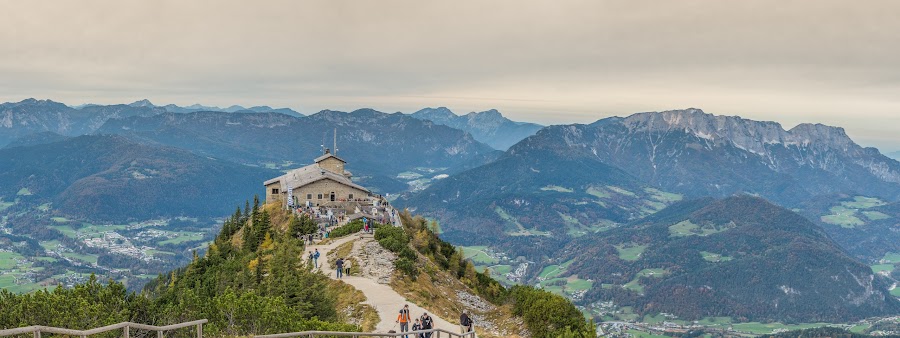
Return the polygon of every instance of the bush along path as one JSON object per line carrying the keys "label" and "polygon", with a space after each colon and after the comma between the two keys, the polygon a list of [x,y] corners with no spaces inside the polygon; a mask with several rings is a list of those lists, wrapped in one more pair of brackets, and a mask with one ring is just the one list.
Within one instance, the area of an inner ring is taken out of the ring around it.
{"label": "bush along path", "polygon": [[[395,291],[388,285],[378,283],[375,279],[359,276],[345,276],[340,280],[363,292],[367,299],[365,303],[376,309],[380,318],[375,330],[378,333],[386,333],[390,330],[400,332],[400,325],[395,323],[401,308],[408,303],[411,317],[416,318],[427,312],[434,322],[434,328],[446,330],[452,332],[458,332],[459,326],[447,321],[413,303]],[[343,244],[356,240],[363,236],[371,237],[371,235],[358,235],[354,234],[323,245],[314,245],[307,248],[311,251],[318,249],[321,255],[318,261],[320,265],[320,271],[333,279],[337,279],[336,271],[329,261],[329,255],[335,249]]]}

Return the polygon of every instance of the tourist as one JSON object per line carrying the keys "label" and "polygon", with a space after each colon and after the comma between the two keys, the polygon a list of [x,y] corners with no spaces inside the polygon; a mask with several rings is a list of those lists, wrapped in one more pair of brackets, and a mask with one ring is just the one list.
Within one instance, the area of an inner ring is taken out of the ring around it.
{"label": "tourist", "polygon": [[460,318],[460,323],[461,333],[463,334],[474,331],[473,330],[473,322],[471,318],[463,311]]}
{"label": "tourist", "polygon": [[[400,309],[398,317],[395,323],[399,323],[401,332],[409,332],[409,324],[410,318],[408,305],[404,305],[404,307]],[[408,338],[406,334],[402,337]],[[418,326],[418,319],[416,319],[417,324]],[[413,330],[416,330],[415,325]]]}
{"label": "tourist", "polygon": [[336,262],[336,275],[338,279],[342,279],[344,266],[344,262],[343,258],[339,258]]}
{"label": "tourist", "polygon": [[[421,322],[423,331],[424,330],[429,330],[433,328],[433,321],[431,317],[425,311],[422,316]],[[429,332],[424,334],[425,338],[431,338],[433,332]]]}
{"label": "tourist", "polygon": [[313,251],[309,251],[308,260],[309,258],[309,264],[314,264],[314,255]]}
{"label": "tourist", "polygon": [[316,247],[313,257],[314,259],[314,264],[315,268],[319,268],[319,266],[317,262],[317,259],[320,257],[320,253]]}
{"label": "tourist", "polygon": [[[412,331],[417,331],[422,330],[422,328],[419,319],[417,318],[412,326]],[[424,333],[418,333],[417,335],[416,333],[414,338],[422,338],[424,337]],[[406,337],[408,336],[403,336]]]}
{"label": "tourist", "polygon": [[346,260],[344,263],[345,275],[348,276],[350,275],[351,266],[351,262],[350,260]]}

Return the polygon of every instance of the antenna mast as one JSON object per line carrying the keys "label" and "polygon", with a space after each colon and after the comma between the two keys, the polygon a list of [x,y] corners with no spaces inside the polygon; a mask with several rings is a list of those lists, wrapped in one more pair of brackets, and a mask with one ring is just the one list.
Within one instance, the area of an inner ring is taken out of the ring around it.
{"label": "antenna mast", "polygon": [[336,141],[336,128],[334,128],[334,132],[333,149],[333,153],[336,157],[337,150]]}

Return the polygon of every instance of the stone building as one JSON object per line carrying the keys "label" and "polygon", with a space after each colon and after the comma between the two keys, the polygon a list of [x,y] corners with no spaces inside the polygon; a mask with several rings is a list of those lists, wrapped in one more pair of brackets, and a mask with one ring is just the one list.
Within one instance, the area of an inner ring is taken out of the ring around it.
{"label": "stone building", "polygon": [[358,200],[367,199],[369,195],[369,190],[351,181],[352,174],[344,169],[346,162],[326,149],[325,154],[315,159],[315,163],[301,168],[290,170],[284,175],[265,181],[267,203],[280,202],[285,205],[316,206],[328,206],[339,207]]}

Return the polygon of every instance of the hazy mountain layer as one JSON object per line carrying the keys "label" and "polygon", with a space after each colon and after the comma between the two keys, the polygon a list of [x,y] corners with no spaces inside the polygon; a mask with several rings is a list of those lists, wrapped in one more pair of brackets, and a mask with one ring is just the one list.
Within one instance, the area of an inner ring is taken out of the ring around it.
{"label": "hazy mountain layer", "polygon": [[0,150],[0,197],[8,202],[19,199],[30,204],[52,203],[53,208],[63,215],[79,219],[112,222],[121,222],[154,218],[183,216],[196,217],[219,217],[227,214],[247,196],[259,193],[262,181],[279,173],[273,170],[249,167],[193,154],[183,150],[142,145],[120,136],[82,136],[59,142]]}
{"label": "hazy mountain layer", "polygon": [[485,163],[495,158],[498,152],[476,141],[464,132],[400,114],[387,114],[371,110],[358,110],[351,113],[327,111],[300,118],[274,113],[238,113],[202,112],[183,114],[169,113],[148,117],[111,120],[97,132],[107,134],[119,134],[135,140],[178,147],[204,155],[249,165],[288,168],[310,163],[315,158],[322,154],[323,146],[333,148],[335,129],[337,134],[338,155],[348,161],[348,167],[362,183],[376,188],[382,192],[399,192],[408,188],[405,182],[397,180],[397,174],[409,171],[455,172]]}
{"label": "hazy mountain layer", "polygon": [[542,126],[530,123],[512,121],[502,116],[500,112],[494,109],[482,112],[472,112],[461,117],[444,107],[438,108],[425,108],[410,115],[413,117],[448,126],[468,132],[477,140],[497,149],[504,151],[514,144],[529,136],[534,135]]}

